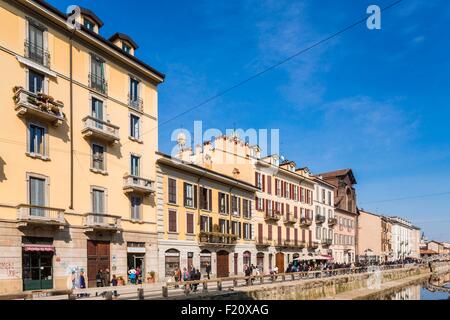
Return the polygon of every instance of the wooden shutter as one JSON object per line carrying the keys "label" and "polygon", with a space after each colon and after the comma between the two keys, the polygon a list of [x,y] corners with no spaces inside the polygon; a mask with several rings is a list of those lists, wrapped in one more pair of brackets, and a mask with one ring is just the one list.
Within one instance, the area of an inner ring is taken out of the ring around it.
{"label": "wooden shutter", "polygon": [[186,199],[187,193],[187,184],[185,181],[183,184],[183,200],[184,206],[187,206],[187,197]]}
{"label": "wooden shutter", "polygon": [[294,241],[296,245],[298,242],[298,229],[296,228],[294,228]]}
{"label": "wooden shutter", "polygon": [[268,175],[267,178],[267,192],[268,194],[272,194],[272,187],[271,189],[272,182],[271,184],[272,179],[271,176]]}
{"label": "wooden shutter", "polygon": [[190,213],[187,213],[187,233],[192,234],[194,233],[194,218],[193,220],[194,215]]}
{"label": "wooden shutter", "polygon": [[208,227],[208,231],[211,232],[213,231],[213,224],[212,224],[213,222],[212,217],[208,217],[209,224]]}
{"label": "wooden shutter", "polygon": [[170,209],[168,213],[169,217],[169,232],[177,232],[176,223],[177,223],[176,218],[176,212],[171,210]]}
{"label": "wooden shutter", "polygon": [[268,240],[271,241],[272,239],[272,225],[268,225]]}
{"label": "wooden shutter", "polygon": [[282,227],[280,226],[278,226],[278,244],[281,244],[282,242]]}
{"label": "wooden shutter", "polygon": [[263,224],[259,223],[261,224],[258,224],[258,241],[261,243],[263,240]]}
{"label": "wooden shutter", "polygon": [[195,184],[194,189],[194,196],[193,194],[194,200],[194,206],[195,210],[197,208],[198,194],[197,186]]}
{"label": "wooden shutter", "polygon": [[306,230],[302,229],[302,242],[306,242],[305,239],[306,233],[305,235],[305,231]]}
{"label": "wooden shutter", "polygon": [[257,197],[255,197],[255,206],[256,210],[259,210],[259,198]]}
{"label": "wooden shutter", "polygon": [[297,218],[298,216],[298,209],[295,205],[294,210],[294,218]]}
{"label": "wooden shutter", "polygon": [[208,210],[210,210],[211,212],[212,208],[212,190],[210,189],[208,189]]}
{"label": "wooden shutter", "polygon": [[257,172],[255,172],[255,186],[258,187],[258,177],[259,173]]}
{"label": "wooden shutter", "polygon": [[286,240],[289,241],[290,241],[290,228],[288,227],[286,227]]}
{"label": "wooden shutter", "polygon": [[309,242],[311,245],[312,241],[312,232],[313,231],[309,230]]}

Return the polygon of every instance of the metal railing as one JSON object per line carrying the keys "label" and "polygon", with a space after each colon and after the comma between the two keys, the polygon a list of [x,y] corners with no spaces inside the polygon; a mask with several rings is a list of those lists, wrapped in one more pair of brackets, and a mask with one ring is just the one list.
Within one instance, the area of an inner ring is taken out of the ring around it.
{"label": "metal railing", "polygon": [[90,73],[88,78],[89,86],[90,88],[95,90],[96,91],[106,95],[108,92],[108,84],[104,76],[100,76],[92,73]]}
{"label": "metal railing", "polygon": [[322,239],[321,244],[324,246],[328,246],[332,245],[332,239],[328,238],[324,239]]}
{"label": "metal railing", "polygon": [[127,192],[132,191],[130,192],[139,191],[146,193],[151,193],[155,192],[154,183],[152,180],[146,178],[130,175],[128,174],[124,176],[124,184],[123,189]]}
{"label": "metal railing", "polygon": [[84,226],[87,227],[95,229],[112,229],[116,230],[121,229],[121,217],[117,216],[110,215],[98,213],[88,213],[84,215]]}
{"label": "metal railing", "polygon": [[50,52],[41,46],[28,40],[25,40],[24,44],[25,52],[25,57],[35,62],[48,68],[50,68]]}
{"label": "metal railing", "polygon": [[316,219],[316,223],[324,223],[326,221],[326,217],[325,216],[320,214],[316,214],[315,219]]}
{"label": "metal railing", "polygon": [[284,223],[291,224],[295,224],[298,220],[298,218],[294,217],[295,216],[291,213],[287,213],[285,217],[284,215]]}
{"label": "metal railing", "polygon": [[281,218],[281,214],[279,212],[271,210],[270,210],[265,214],[264,219],[267,221],[279,221]]}
{"label": "metal railing", "polygon": [[64,215],[65,210],[61,209],[48,207],[25,204],[21,204],[17,207],[18,213],[17,219],[21,221],[27,221],[47,223],[52,223],[65,224]]}
{"label": "metal railing", "polygon": [[337,224],[338,222],[337,218],[333,217],[329,217],[328,220],[328,224],[329,226],[333,226]]}
{"label": "metal railing", "polygon": [[256,245],[259,246],[263,246],[267,247],[272,245],[273,240],[269,240],[268,238],[262,238],[264,239],[257,238],[255,242]]}
{"label": "metal railing", "polygon": [[128,95],[128,105],[134,109],[139,110],[137,111],[143,112],[143,99],[140,97],[132,97],[129,93]]}
{"label": "metal railing", "polygon": [[308,218],[304,217],[301,217],[300,220],[300,225],[303,226],[310,226],[312,224],[312,220]]}
{"label": "metal railing", "polygon": [[112,124],[103,120],[98,119],[92,116],[85,116],[87,117],[83,118],[84,126],[83,132],[89,131],[93,131],[101,134],[106,137],[108,137],[108,140],[117,140],[117,142],[120,138],[119,133],[119,127]]}
{"label": "metal railing", "polygon": [[221,245],[232,245],[236,244],[237,239],[237,235],[227,233],[217,232],[201,232],[198,234],[199,242],[202,244],[209,244],[214,245],[212,244]]}

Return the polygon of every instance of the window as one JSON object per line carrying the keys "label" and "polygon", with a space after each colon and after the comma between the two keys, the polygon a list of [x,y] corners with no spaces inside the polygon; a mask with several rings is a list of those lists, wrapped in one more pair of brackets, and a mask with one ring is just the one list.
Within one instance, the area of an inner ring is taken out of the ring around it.
{"label": "window", "polygon": [[140,84],[138,80],[131,78],[130,79],[130,93],[129,91],[130,106],[135,107],[139,107],[139,105],[137,104],[139,101],[139,84]]}
{"label": "window", "polygon": [[137,115],[130,114],[130,135],[131,137],[136,139],[140,139],[140,117],[136,116]]}
{"label": "window", "polygon": [[29,128],[29,153],[33,154],[34,155],[39,155],[44,156],[45,154],[45,129],[36,125],[30,123]]}
{"label": "window", "polygon": [[139,177],[140,175],[140,157],[135,155],[131,155],[130,161],[131,160],[130,166],[131,174],[132,176]]}
{"label": "window", "polygon": [[192,208],[196,208],[197,206],[197,186],[193,186],[192,184],[184,183],[184,206]]}
{"label": "window", "polygon": [[194,214],[190,213],[187,213],[186,216],[186,233],[189,234],[194,234]]}
{"label": "window", "polygon": [[44,33],[43,29],[29,22],[28,27],[28,32],[27,53],[27,57],[35,62],[40,63],[38,64],[44,65],[45,61],[44,56],[45,56],[44,43]]}
{"label": "window", "polygon": [[171,232],[177,232],[177,212],[173,210],[169,210],[168,213],[168,231]]}
{"label": "window", "polygon": [[103,146],[97,144],[93,144],[92,147],[92,168],[98,170],[104,171],[105,169],[105,151]]}
{"label": "window", "polygon": [[235,215],[240,215],[240,207],[241,203],[240,202],[240,198],[236,196],[232,196],[232,214]]}
{"label": "window", "polygon": [[332,195],[331,191],[328,191],[328,205],[330,205],[331,207],[332,203]]}
{"label": "window", "polygon": [[35,93],[43,93],[44,91],[44,84],[45,76],[32,70],[28,70],[28,88],[30,92]]}
{"label": "window", "polygon": [[93,213],[96,214],[104,214],[105,212],[105,191],[103,190],[97,189],[93,189],[92,192],[92,205]]}
{"label": "window", "polygon": [[131,52],[131,47],[124,43],[122,43],[122,50],[127,53],[130,54]]}
{"label": "window", "polygon": [[84,27],[85,27],[89,30],[93,32],[94,32],[94,25],[95,27],[94,23],[87,19],[84,19],[83,23]]}
{"label": "window", "polygon": [[322,191],[322,202],[324,205],[326,200],[325,193],[325,189],[320,190]]}
{"label": "window", "polygon": [[222,219],[219,219],[219,228],[220,232],[224,234],[228,233],[226,220]]}
{"label": "window", "polygon": [[251,218],[252,214],[251,213],[251,201],[246,199],[243,199],[243,216],[246,218]]}
{"label": "window", "polygon": [[169,200],[168,198],[169,203],[174,204],[178,203],[177,202],[177,192],[176,181],[175,179],[169,178],[168,181],[168,190]]}
{"label": "window", "polygon": [[211,211],[212,194],[212,190],[206,188],[200,187],[200,209],[204,210]]}
{"label": "window", "polygon": [[240,223],[236,221],[232,221],[231,226],[231,232],[232,234],[237,236],[240,237]]}
{"label": "window", "polygon": [[131,219],[134,220],[142,220],[141,213],[142,197],[138,196],[131,196]]}
{"label": "window", "polygon": [[[102,122],[104,118],[103,117],[104,114],[103,109],[103,101],[100,100],[96,98],[92,97],[91,104],[91,116],[95,118],[95,119],[102,120]],[[100,125],[102,129],[102,124],[96,122],[97,126]]]}
{"label": "window", "polygon": [[205,232],[212,232],[212,217],[202,216],[200,216],[200,231]]}
{"label": "window", "polygon": [[228,213],[228,198],[229,196],[223,193],[219,192],[219,213],[223,213],[224,214]]}
{"label": "window", "polygon": [[246,239],[251,239],[251,225],[248,223],[243,223],[243,238]]}
{"label": "window", "polygon": [[[30,177],[29,182],[29,203],[31,206],[44,207],[46,203],[45,186],[46,180],[41,178],[34,177]],[[30,215],[35,216],[45,216],[45,210],[41,208],[30,208]]]}
{"label": "window", "polygon": [[178,250],[174,249],[170,249],[165,252],[165,276],[168,277],[172,277],[174,274],[176,270],[180,268],[180,253]]}
{"label": "window", "polygon": [[316,239],[319,240],[321,239],[321,229],[320,227],[316,227]]}
{"label": "window", "polygon": [[92,55],[91,58],[91,66],[90,83],[90,87],[104,94],[106,93],[106,87],[104,61],[100,58],[96,56]]}
{"label": "window", "polygon": [[262,190],[262,178],[260,173],[255,173],[255,181],[256,179],[255,183],[257,188],[261,190]]}

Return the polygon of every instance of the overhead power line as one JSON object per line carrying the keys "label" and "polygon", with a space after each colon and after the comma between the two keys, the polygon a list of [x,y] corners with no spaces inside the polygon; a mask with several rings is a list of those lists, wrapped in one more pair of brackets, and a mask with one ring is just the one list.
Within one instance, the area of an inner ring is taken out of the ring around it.
{"label": "overhead power line", "polygon": [[[323,44],[363,23],[367,21],[367,15],[365,17],[330,35],[318,41],[307,47],[300,50],[288,57],[276,63],[253,75],[225,89],[201,102],[162,122],[142,134],[143,135],[147,134],[160,127],[190,112],[199,108],[224,95],[237,88],[242,86],[247,83],[284,64],[292,60],[300,55],[305,53]],[[396,6],[404,0],[398,0],[380,9],[382,13]]]}

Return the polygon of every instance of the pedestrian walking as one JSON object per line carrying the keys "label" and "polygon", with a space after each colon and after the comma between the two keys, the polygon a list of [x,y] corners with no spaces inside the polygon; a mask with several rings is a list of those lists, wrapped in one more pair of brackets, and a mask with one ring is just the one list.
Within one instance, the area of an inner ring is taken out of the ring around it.
{"label": "pedestrian walking", "polygon": [[96,275],[96,283],[97,287],[102,287],[103,285],[103,273],[102,269],[99,269]]}
{"label": "pedestrian walking", "polygon": [[211,267],[209,263],[207,261],[206,265],[206,269],[205,269],[207,276],[208,281],[210,279]]}

